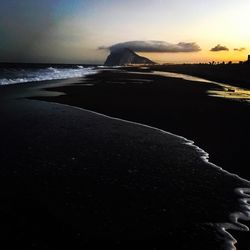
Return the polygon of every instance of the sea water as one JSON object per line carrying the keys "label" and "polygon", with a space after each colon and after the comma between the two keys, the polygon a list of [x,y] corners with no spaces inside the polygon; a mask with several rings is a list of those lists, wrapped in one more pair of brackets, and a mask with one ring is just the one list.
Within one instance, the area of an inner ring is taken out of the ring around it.
{"label": "sea water", "polygon": [[85,75],[96,73],[95,67],[88,65],[66,65],[32,64],[2,64],[0,67],[0,85],[18,84],[30,82],[38,82],[48,80],[66,79],[87,76]]}

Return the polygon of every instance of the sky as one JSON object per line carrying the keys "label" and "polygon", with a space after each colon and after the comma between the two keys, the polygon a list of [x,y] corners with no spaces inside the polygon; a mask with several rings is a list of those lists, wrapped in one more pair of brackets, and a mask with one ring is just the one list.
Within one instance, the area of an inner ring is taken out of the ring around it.
{"label": "sky", "polygon": [[159,63],[191,63],[217,61],[231,61],[235,62],[245,61],[250,51],[250,32],[248,28],[250,21],[250,0],[135,0],[50,0],[0,0],[0,62],[31,62],[54,63],[103,63],[112,48],[119,46],[132,46],[139,54]]}

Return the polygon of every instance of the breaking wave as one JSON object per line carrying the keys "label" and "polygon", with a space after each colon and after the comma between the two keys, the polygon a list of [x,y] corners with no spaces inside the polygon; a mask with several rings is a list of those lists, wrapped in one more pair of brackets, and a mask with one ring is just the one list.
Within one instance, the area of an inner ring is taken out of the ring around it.
{"label": "breaking wave", "polygon": [[5,68],[1,70],[0,75],[0,85],[5,85],[22,83],[33,82],[37,82],[49,80],[66,79],[71,78],[82,77],[87,75],[96,73],[96,72],[95,68],[91,67],[85,67],[80,65],[78,66],[64,68],[62,67],[57,67],[35,68]]}

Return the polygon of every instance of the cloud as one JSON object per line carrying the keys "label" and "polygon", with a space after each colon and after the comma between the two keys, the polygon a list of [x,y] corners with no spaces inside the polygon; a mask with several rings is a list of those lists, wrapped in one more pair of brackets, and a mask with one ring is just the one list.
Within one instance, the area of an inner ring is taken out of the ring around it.
{"label": "cloud", "polygon": [[211,49],[209,50],[213,52],[224,51],[229,51],[229,49],[225,46],[223,46],[219,44],[218,45]]}
{"label": "cloud", "polygon": [[173,44],[163,41],[129,41],[127,42],[126,42],[115,44],[109,47],[102,46],[98,48],[101,49],[108,49],[112,51],[124,48],[128,48],[136,52],[148,52],[167,53],[188,52],[197,52],[201,50],[201,48],[195,43],[189,43],[181,42],[177,44]]}
{"label": "cloud", "polygon": [[241,52],[247,49],[242,47],[240,48],[234,48],[234,51],[237,51]]}

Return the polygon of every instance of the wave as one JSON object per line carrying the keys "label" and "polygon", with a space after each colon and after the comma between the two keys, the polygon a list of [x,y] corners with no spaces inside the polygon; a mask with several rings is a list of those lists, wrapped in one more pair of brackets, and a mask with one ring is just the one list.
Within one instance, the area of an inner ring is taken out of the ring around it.
{"label": "wave", "polygon": [[0,85],[7,85],[21,83],[33,82],[37,82],[49,80],[53,80],[73,78],[82,77],[90,74],[94,74],[97,72],[94,67],[89,67],[77,66],[73,68],[63,68],[51,67],[34,69],[14,68],[4,68],[0,74]]}

